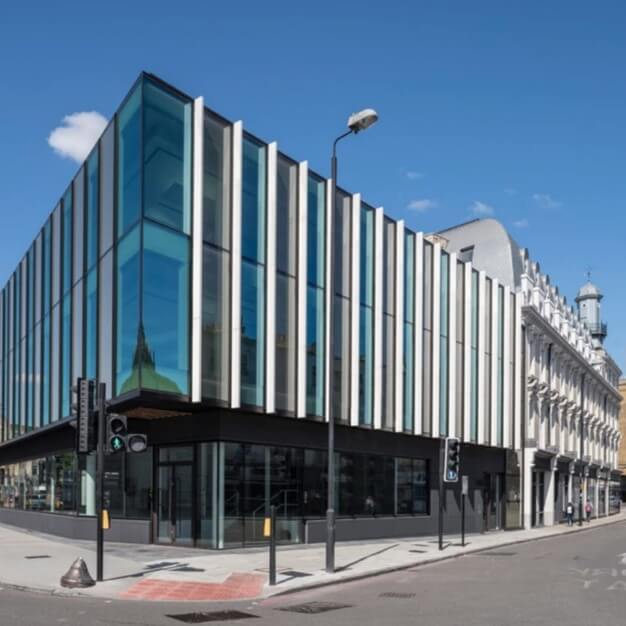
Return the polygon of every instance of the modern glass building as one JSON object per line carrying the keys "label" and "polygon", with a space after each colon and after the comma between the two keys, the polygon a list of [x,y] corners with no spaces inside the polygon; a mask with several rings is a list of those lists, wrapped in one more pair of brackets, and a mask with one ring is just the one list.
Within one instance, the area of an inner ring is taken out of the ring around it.
{"label": "modern glass building", "polygon": [[[339,189],[332,233],[328,213],[329,181],[248,132],[152,75],[142,73],[0,294],[0,521],[75,536],[92,536],[95,508],[93,456],[76,456],[69,387],[79,375],[105,382],[112,407],[130,417],[132,428],[149,434],[149,452],[106,457],[106,495],[113,518],[112,538],[213,548],[248,545],[262,541],[262,521],[271,503],[278,506],[281,541],[299,542],[324,540],[327,489],[326,418],[332,410],[337,421],[337,502],[339,539],[435,533],[440,441],[445,435],[462,438],[462,473],[469,476],[468,531],[521,525],[520,494],[521,299],[513,289],[478,269],[460,253],[446,252],[443,238],[416,233],[352,193]],[[459,528],[459,488],[450,489],[445,503],[447,531]],[[328,265],[332,245],[336,263]]]}

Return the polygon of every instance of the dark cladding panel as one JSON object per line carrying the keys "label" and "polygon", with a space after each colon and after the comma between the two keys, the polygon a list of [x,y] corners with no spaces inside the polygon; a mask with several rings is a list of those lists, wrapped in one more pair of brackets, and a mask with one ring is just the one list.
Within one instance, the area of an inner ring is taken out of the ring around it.
{"label": "dark cladding panel", "polygon": [[83,166],[74,180],[73,209],[73,272],[72,285],[82,278],[84,270],[84,243],[85,239],[84,226],[84,174],[85,168]]}

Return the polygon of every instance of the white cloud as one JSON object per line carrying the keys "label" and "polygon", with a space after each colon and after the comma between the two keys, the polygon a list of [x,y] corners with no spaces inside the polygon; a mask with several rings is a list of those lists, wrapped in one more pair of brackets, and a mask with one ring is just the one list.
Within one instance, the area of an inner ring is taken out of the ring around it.
{"label": "white cloud", "polygon": [[517,228],[526,228],[530,225],[528,219],[524,218],[513,222],[513,226]]}
{"label": "white cloud", "polygon": [[505,188],[504,188],[503,192],[508,195],[515,195],[517,192],[517,190],[513,188],[509,187]]}
{"label": "white cloud", "polygon": [[496,212],[493,207],[485,203],[478,201],[474,201],[470,208],[470,209],[474,214],[482,216],[492,215]]}
{"label": "white cloud", "polygon": [[106,126],[107,122],[106,118],[96,111],[89,112],[78,112],[64,117],[63,124],[52,131],[48,138],[48,143],[53,150],[62,157],[67,157],[79,163],[84,161],[93,147]]}
{"label": "white cloud", "polygon": [[561,202],[557,201],[548,194],[540,193],[535,193],[532,197],[535,202],[540,208],[547,209],[552,209],[557,208],[561,206]]}
{"label": "white cloud", "polygon": [[408,209],[417,211],[418,212],[424,212],[437,207],[438,203],[436,201],[429,199],[417,199],[410,202],[407,207]]}
{"label": "white cloud", "polygon": [[418,180],[423,178],[424,177],[424,173],[415,171],[406,171],[405,175],[407,179],[412,180]]}

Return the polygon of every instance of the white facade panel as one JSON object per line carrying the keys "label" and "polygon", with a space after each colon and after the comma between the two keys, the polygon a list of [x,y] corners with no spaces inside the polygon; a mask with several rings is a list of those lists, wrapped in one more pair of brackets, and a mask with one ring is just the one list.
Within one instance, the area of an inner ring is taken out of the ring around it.
{"label": "white facade panel", "polygon": [[202,320],[203,278],[203,176],[204,104],[203,97],[194,99],[193,126],[193,164],[192,217],[192,286],[191,294],[192,302],[191,347],[191,402],[201,402],[202,371]]}
{"label": "white facade panel", "polygon": [[484,318],[485,307],[487,306],[485,295],[486,275],[484,271],[480,271],[479,276],[478,299],[479,321],[478,356],[478,411],[477,428],[478,432],[477,443],[482,444],[486,444],[484,435],[485,429],[485,404],[484,400],[485,396],[485,324],[481,323]]}
{"label": "white facade panel", "polygon": [[464,367],[464,380],[463,399],[464,405],[463,418],[463,441],[467,442],[471,441],[471,377],[471,366],[472,297],[472,266],[469,262],[464,264],[463,272],[465,281],[464,304],[464,334],[465,342],[463,347]]}
{"label": "white facade panel", "polygon": [[375,209],[374,226],[374,287],[373,326],[374,340],[373,361],[374,365],[373,414],[373,424],[375,429],[382,429],[382,396],[383,374],[382,360],[383,338],[383,249],[384,225],[384,212],[382,208]]}
{"label": "white facade panel", "polygon": [[265,253],[266,265],[265,329],[266,335],[265,366],[265,412],[270,413],[275,413],[276,382],[275,378],[276,362],[276,254],[277,186],[277,145],[274,141],[267,146],[267,197],[266,220],[266,249]]}
{"label": "white facade panel", "polygon": [[424,256],[424,240],[423,233],[417,233],[415,243],[415,277],[414,296],[415,300],[414,319],[414,434],[423,434],[423,357],[422,353],[423,339],[423,300],[424,278],[423,260]]}
{"label": "white facade panel", "polygon": [[[458,436],[456,422],[456,388],[457,383],[456,376],[456,326],[457,308],[456,304],[457,284],[457,255],[453,252],[449,257],[449,276],[448,301],[449,307],[448,322],[448,436],[453,437]],[[460,385],[463,381],[458,381]]]}
{"label": "white facade panel", "polygon": [[440,335],[441,283],[441,245],[437,242],[433,247],[433,270],[432,293],[433,312],[432,321],[432,382],[431,389],[432,396],[431,400],[432,404],[432,437],[437,439],[440,435],[439,421],[440,417]]}
{"label": "white facade panel", "polygon": [[404,221],[400,220],[396,225],[396,246],[395,281],[395,349],[394,353],[395,361],[395,423],[395,430],[403,433],[404,397],[404,378],[403,374],[404,366],[403,358],[404,350],[404,274],[405,252],[405,232]]}
{"label": "white facade panel", "polygon": [[360,194],[353,194],[352,199],[351,240],[352,244],[351,251],[351,309],[350,370],[350,424],[357,427],[359,423],[359,346],[360,290],[360,228],[361,222],[360,218],[361,202]]}
{"label": "white facade panel", "polygon": [[296,276],[297,288],[296,320],[297,324],[297,377],[296,412],[298,417],[306,417],[306,367],[307,349],[306,340],[307,318],[307,244],[308,204],[308,165],[306,161],[299,164],[298,177],[298,211],[297,234],[298,241],[297,272]]}

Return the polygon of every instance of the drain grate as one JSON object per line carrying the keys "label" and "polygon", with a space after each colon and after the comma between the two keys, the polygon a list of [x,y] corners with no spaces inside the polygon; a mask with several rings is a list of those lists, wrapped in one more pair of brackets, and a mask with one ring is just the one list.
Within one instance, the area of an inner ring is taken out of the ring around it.
{"label": "drain grate", "polygon": [[417,594],[413,593],[391,592],[386,592],[379,594],[379,597],[391,598],[396,599],[406,599],[415,597]]}
{"label": "drain grate", "polygon": [[326,602],[314,602],[316,601],[298,605],[294,605],[278,609],[278,610],[304,614],[318,614],[346,608],[351,608],[351,605]]}
{"label": "drain grate", "polygon": [[418,553],[422,554],[427,552],[425,550],[421,550],[413,549],[408,551],[411,553]]}
{"label": "drain grate", "polygon": [[51,558],[50,555],[30,555],[23,558],[28,559],[46,559]]}
{"label": "drain grate", "polygon": [[178,572],[190,572],[188,573],[197,572],[205,572],[205,569],[193,567],[191,566],[180,566],[182,567],[177,567],[173,569],[173,571]]}
{"label": "drain grate", "polygon": [[476,556],[488,556],[505,557],[509,557],[514,556],[518,553],[514,552],[483,552],[481,553],[477,553]]}
{"label": "drain grate", "polygon": [[170,618],[185,623],[195,624],[222,621],[232,621],[253,618],[258,618],[259,616],[234,610],[230,610],[226,611],[206,612],[198,612],[174,615],[166,615]]}

